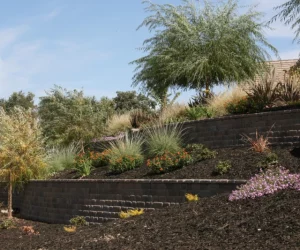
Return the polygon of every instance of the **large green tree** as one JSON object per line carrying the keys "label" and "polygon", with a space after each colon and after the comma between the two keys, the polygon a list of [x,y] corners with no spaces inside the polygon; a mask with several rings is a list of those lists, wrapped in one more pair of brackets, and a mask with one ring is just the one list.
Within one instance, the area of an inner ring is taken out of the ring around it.
{"label": "large green tree", "polygon": [[48,142],[54,144],[67,145],[73,142],[79,142],[83,145],[93,138],[96,138],[102,135],[107,118],[113,114],[114,110],[114,102],[107,98],[103,98],[99,101],[94,97],[88,97],[84,95],[83,91],[76,91],[78,90],[69,91],[58,86],[56,86],[48,92],[46,96],[40,98],[39,109],[39,115],[44,134],[46,137]]}
{"label": "large green tree", "polygon": [[236,1],[223,2],[217,5],[204,1],[204,5],[200,2],[183,0],[183,4],[178,6],[167,4],[161,5],[146,1],[147,6],[146,11],[151,12],[138,28],[145,27],[154,32],[153,36],[146,40],[142,48],[146,55],[132,62],[136,67],[136,72],[133,78],[133,86],[139,85],[159,92],[170,87],[180,87],[186,89],[195,89],[199,90],[203,88],[207,90],[214,85],[241,81],[254,77],[265,64],[265,60],[270,59],[269,50],[277,54],[277,50],[267,41],[263,34],[263,29],[269,27],[260,21],[262,14],[251,8],[241,15]]}
{"label": "large green tree", "polygon": [[7,99],[1,99],[0,101],[0,105],[5,111],[10,112],[14,107],[18,106],[22,107],[27,110],[30,109],[35,109],[34,100],[35,95],[33,93],[29,92],[26,94],[22,91],[18,91],[20,92],[13,92],[9,98]]}
{"label": "large green tree", "polygon": [[294,41],[298,39],[298,43],[300,42],[299,38],[300,32],[300,0],[290,0],[279,6],[275,7],[275,10],[280,10],[278,14],[274,16],[271,20],[271,22],[275,21],[278,19],[283,22],[284,22],[285,25],[290,25],[291,23],[291,28],[295,30],[295,37]]}

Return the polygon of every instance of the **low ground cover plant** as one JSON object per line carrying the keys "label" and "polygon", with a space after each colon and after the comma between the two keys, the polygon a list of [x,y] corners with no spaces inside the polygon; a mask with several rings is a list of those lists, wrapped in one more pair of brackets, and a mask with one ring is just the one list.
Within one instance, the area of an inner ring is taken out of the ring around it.
{"label": "low ground cover plant", "polygon": [[231,162],[227,160],[228,161],[219,161],[215,168],[215,172],[220,175],[222,175],[228,173],[232,167]]}
{"label": "low ground cover plant", "polygon": [[270,167],[274,166],[278,164],[278,159],[279,159],[277,154],[272,152],[270,152],[266,154],[264,159],[263,160],[259,162],[258,167],[261,169],[266,169]]}
{"label": "low ground cover plant", "polygon": [[0,229],[9,229],[15,227],[15,223],[14,219],[6,219],[0,223]]}
{"label": "low ground cover plant", "polygon": [[202,144],[188,144],[185,148],[185,150],[191,155],[193,163],[198,162],[203,160],[215,158],[217,154],[216,151],[211,150]]}
{"label": "low ground cover plant", "polygon": [[86,221],[84,216],[77,216],[72,218],[71,218],[69,222],[70,222],[71,225],[76,226],[83,226],[88,224],[87,221]]}
{"label": "low ground cover plant", "polygon": [[173,171],[184,166],[186,166],[192,163],[192,158],[188,152],[183,149],[175,153],[173,153],[166,151],[163,155],[154,157],[155,158],[149,159],[147,161],[147,167],[149,167],[150,168],[152,173],[158,173],[156,174],[163,173]]}
{"label": "low ground cover plant", "polygon": [[300,174],[292,174],[286,169],[282,167],[267,169],[265,172],[261,170],[259,174],[257,174],[249,180],[248,179],[247,183],[241,186],[230,194],[229,199],[231,201],[235,200],[251,198],[252,199],[266,195],[271,194],[284,189],[295,189],[300,191]]}

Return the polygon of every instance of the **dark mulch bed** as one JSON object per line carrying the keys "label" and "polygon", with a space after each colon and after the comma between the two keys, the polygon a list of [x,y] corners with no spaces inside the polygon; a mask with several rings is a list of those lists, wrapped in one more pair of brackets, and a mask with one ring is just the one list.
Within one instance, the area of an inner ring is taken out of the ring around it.
{"label": "dark mulch bed", "polygon": [[[258,165],[265,157],[265,154],[256,153],[246,148],[235,148],[237,149],[228,148],[226,149],[221,149],[217,150],[217,157],[214,159],[210,159],[200,162],[195,165],[182,168],[172,172],[158,175],[153,175],[149,174],[149,169],[145,166],[116,175],[109,174],[109,167],[101,167],[94,170],[90,176],[84,177],[88,179],[104,179],[108,178],[115,179],[150,179],[148,178],[157,179],[204,179],[209,178],[248,179],[260,171]],[[300,149],[288,147],[290,148],[274,148],[271,150],[279,156],[279,165],[283,166],[293,172],[300,172]],[[214,174],[214,169],[219,160],[231,160],[232,168],[227,174],[219,175]],[[79,178],[79,177],[74,170],[66,170],[53,177],[53,179],[70,179]]]}
{"label": "dark mulch bed", "polygon": [[[300,249],[300,192],[287,190],[270,196],[249,200],[229,202],[226,196],[219,196],[201,199],[198,203],[187,203],[147,213],[138,217],[105,224],[98,226],[82,227],[75,233],[63,232],[63,225],[51,225],[35,222],[19,220],[19,225],[31,225],[40,232],[40,236],[33,236],[31,241],[32,249],[163,249]],[[30,237],[23,234],[18,227],[10,230],[0,230],[1,249],[30,249]]]}

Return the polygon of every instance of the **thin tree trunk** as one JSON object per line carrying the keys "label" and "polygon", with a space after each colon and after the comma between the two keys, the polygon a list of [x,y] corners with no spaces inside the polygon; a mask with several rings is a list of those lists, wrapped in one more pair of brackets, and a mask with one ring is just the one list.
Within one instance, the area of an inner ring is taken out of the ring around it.
{"label": "thin tree trunk", "polygon": [[12,218],[12,175],[10,171],[9,176],[9,182],[8,197],[8,217],[9,219]]}
{"label": "thin tree trunk", "polygon": [[210,86],[209,81],[206,81],[206,98],[209,98],[210,92]]}

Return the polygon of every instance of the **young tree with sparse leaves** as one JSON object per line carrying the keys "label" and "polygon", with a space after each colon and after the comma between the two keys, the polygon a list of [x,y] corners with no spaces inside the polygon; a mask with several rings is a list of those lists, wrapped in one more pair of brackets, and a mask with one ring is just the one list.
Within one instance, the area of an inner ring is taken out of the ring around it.
{"label": "young tree with sparse leaves", "polygon": [[160,5],[147,1],[143,1],[148,5],[146,11],[151,13],[142,23],[139,27],[145,27],[154,32],[153,36],[145,40],[142,48],[146,55],[130,63],[136,64],[136,72],[133,78],[133,86],[141,85],[158,93],[170,87],[179,87],[185,89],[193,89],[200,90],[204,87],[208,94],[211,87],[215,85],[241,81],[254,77],[265,66],[265,60],[270,59],[269,50],[277,54],[277,50],[267,41],[263,33],[264,28],[268,28],[268,24],[263,24],[260,20],[262,14],[251,8],[244,14],[240,14],[237,2],[232,0],[215,5],[206,1],[196,2],[187,0],[183,0],[183,4],[178,6],[167,4]]}
{"label": "young tree with sparse leaves", "polygon": [[35,116],[30,109],[26,111],[24,108],[18,107],[13,108],[9,113],[5,112],[3,108],[0,107],[0,179],[8,183],[8,217],[12,218],[12,196],[13,186],[18,184],[22,186],[25,182],[33,178],[39,178],[45,167],[45,157],[44,142],[39,124]]}

